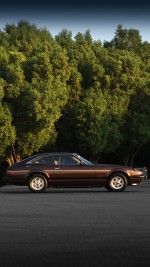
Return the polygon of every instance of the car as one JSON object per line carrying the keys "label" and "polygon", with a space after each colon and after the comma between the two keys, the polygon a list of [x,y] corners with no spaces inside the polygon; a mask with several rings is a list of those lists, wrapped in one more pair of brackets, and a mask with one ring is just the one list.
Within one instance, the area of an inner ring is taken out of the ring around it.
{"label": "car", "polygon": [[142,181],[147,178],[144,174],[142,170],[137,169],[126,166],[121,165],[99,164],[94,164],[76,153],[62,153],[50,153],[38,154],[25,159],[8,167],[4,180],[6,184],[19,185],[27,185],[31,192],[35,192],[37,193],[44,192],[47,188],[52,187],[105,187],[107,190],[115,192],[120,192],[125,190],[127,186],[134,185],[138,185]]}

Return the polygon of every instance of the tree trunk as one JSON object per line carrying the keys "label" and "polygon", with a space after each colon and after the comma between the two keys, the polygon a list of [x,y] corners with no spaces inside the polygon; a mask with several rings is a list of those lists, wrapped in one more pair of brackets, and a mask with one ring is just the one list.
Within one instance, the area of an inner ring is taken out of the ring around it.
{"label": "tree trunk", "polygon": [[10,166],[15,163],[20,162],[22,158],[21,157],[19,153],[18,155],[17,153],[16,158],[14,156],[12,152],[10,152],[9,155],[8,155],[6,160],[9,164],[9,166]]}
{"label": "tree trunk", "polygon": [[9,164],[9,166],[10,166],[15,163],[14,157],[13,157],[12,153],[8,155],[6,160]]}
{"label": "tree trunk", "polygon": [[123,160],[124,164],[127,166],[133,167],[134,160],[139,150],[140,149],[136,149],[136,150],[133,148],[131,149],[124,155]]}

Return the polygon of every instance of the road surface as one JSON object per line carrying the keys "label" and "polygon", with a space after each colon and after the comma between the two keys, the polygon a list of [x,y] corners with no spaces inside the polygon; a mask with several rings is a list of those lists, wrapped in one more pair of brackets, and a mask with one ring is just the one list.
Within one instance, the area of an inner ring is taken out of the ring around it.
{"label": "road surface", "polygon": [[141,183],[138,187],[128,187],[125,192],[119,193],[107,192],[105,188],[87,189],[48,189],[44,194],[34,194],[29,191],[27,187],[11,186],[7,186],[0,188],[0,267],[7,267],[11,266],[20,267],[64,267],[103,267],[107,266],[132,267],[146,267],[150,266],[150,181]]}

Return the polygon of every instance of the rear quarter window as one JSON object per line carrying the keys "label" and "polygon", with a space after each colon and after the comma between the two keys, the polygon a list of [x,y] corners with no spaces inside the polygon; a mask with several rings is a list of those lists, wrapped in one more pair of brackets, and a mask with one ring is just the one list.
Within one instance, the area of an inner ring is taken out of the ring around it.
{"label": "rear quarter window", "polygon": [[40,157],[33,160],[29,162],[26,163],[39,164],[49,164],[49,156],[42,156],[44,157]]}

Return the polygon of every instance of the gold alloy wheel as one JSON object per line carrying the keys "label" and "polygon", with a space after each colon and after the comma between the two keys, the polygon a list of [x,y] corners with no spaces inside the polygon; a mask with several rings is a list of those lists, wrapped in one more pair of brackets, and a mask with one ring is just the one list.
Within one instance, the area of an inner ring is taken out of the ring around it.
{"label": "gold alloy wheel", "polygon": [[113,189],[118,190],[122,189],[124,185],[124,179],[120,176],[116,175],[118,176],[114,176],[111,180],[110,185]]}
{"label": "gold alloy wheel", "polygon": [[37,176],[38,177],[34,177],[31,182],[31,187],[35,190],[37,191],[42,190],[45,184],[43,179],[42,178]]}

